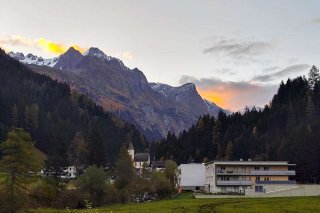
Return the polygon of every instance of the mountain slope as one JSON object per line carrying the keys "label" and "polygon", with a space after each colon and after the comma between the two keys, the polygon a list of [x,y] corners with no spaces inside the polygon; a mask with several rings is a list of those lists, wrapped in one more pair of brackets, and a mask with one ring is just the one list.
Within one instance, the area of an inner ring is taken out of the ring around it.
{"label": "mountain slope", "polygon": [[216,117],[218,114],[220,110],[225,112],[225,113],[229,114],[228,110],[224,110],[215,104],[207,100],[202,98],[198,93],[196,89],[196,86],[192,83],[188,83],[178,87],[173,87],[169,85],[158,83],[149,83],[152,88],[152,89],[158,92],[170,100],[178,103],[185,108],[186,111],[188,111],[201,115],[208,114],[212,115]]}
{"label": "mountain slope", "polygon": [[[78,131],[82,132],[88,145],[88,150],[90,154],[90,162],[99,165],[115,161],[117,154],[122,143],[128,143],[132,141],[137,149],[142,150],[148,145],[137,129],[116,118],[112,115],[104,112],[102,108],[98,106],[85,96],[82,95],[72,94],[68,85],[53,80],[46,76],[35,73],[29,68],[7,56],[0,48],[0,141],[3,141],[7,133],[12,126],[21,127],[28,131],[36,142],[36,146],[47,155],[58,155],[63,158],[63,162],[67,163],[66,153],[72,140]],[[46,66],[49,69],[53,69]]]}
{"label": "mountain slope", "polygon": [[[67,52],[58,57],[58,61],[52,66],[42,66],[36,63],[29,66],[36,72],[47,75],[59,81],[68,83],[72,89],[88,95],[98,104],[106,110],[135,125],[143,132],[148,139],[159,139],[166,135],[168,131],[178,133],[188,128],[194,124],[200,116],[205,114],[216,115],[220,108],[209,104],[204,101],[197,92],[194,84],[187,84],[177,88],[161,85],[162,91],[153,87],[154,83],[150,85],[143,73],[138,68],[130,69],[123,64],[121,60],[108,56],[97,48],[91,48],[83,54],[72,48],[70,48]],[[11,52],[12,57],[16,58]]]}

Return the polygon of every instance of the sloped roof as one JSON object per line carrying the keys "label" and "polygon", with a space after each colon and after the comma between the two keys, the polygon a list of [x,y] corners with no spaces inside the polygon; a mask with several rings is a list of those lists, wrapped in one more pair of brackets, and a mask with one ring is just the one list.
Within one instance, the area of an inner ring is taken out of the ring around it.
{"label": "sloped roof", "polygon": [[128,149],[129,150],[134,150],[133,144],[131,143],[130,142]]}
{"label": "sloped roof", "polygon": [[152,167],[155,168],[165,168],[165,162],[163,161],[152,161],[151,164]]}
{"label": "sloped roof", "polygon": [[148,153],[136,153],[134,156],[134,161],[138,161],[143,162],[150,160],[149,159],[150,154]]}

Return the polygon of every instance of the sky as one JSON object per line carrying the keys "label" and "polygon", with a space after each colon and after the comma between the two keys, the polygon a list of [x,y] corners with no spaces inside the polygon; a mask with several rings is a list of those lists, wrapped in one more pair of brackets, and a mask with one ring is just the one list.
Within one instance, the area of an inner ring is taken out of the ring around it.
{"label": "sky", "polygon": [[201,96],[214,102],[223,108],[235,111],[240,110],[247,106],[263,106],[269,103],[276,91],[280,82],[301,75],[307,75],[311,65],[320,66],[320,1],[316,0],[220,0],[163,0],[159,1],[141,0],[40,0],[0,0],[0,47],[8,51],[31,53],[47,58],[54,57],[64,52],[71,46],[82,52],[91,47],[98,47],[108,55],[119,58],[130,68],[139,68],[146,76],[149,82],[158,82],[176,86],[189,82],[195,83]]}

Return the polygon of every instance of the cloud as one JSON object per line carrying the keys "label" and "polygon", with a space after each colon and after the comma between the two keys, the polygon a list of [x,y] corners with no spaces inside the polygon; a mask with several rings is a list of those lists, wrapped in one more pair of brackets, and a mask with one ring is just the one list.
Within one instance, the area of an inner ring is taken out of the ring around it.
{"label": "cloud", "polygon": [[0,45],[7,49],[11,49],[9,47],[19,46],[35,48],[40,49],[46,52],[56,54],[54,55],[59,55],[67,51],[69,47],[73,47],[79,51],[83,53],[86,49],[76,44],[67,45],[60,43],[54,42],[43,38],[35,39],[31,39],[18,35],[6,35],[8,36],[0,37]]}
{"label": "cloud", "polygon": [[229,57],[233,59],[239,60],[240,59],[250,59],[252,60],[258,56],[266,54],[269,51],[275,46],[273,42],[259,41],[240,40],[232,39],[219,38],[215,38],[211,41],[211,45],[206,45],[209,47],[204,48],[203,53],[207,54],[211,54],[217,57]]}
{"label": "cloud", "polygon": [[266,72],[269,72],[274,71],[280,68],[281,67],[275,66],[273,66],[271,67],[266,68],[262,69]]}
{"label": "cloud", "polygon": [[221,74],[226,74],[235,75],[236,73],[232,70],[228,68],[217,68],[213,70],[216,71],[214,72]]}
{"label": "cloud", "polygon": [[320,25],[320,18],[317,18],[310,21],[313,25],[314,24]]}
{"label": "cloud", "polygon": [[133,57],[132,53],[127,51],[128,52],[123,52],[121,55],[122,58],[126,60],[132,60],[133,58]]}
{"label": "cloud", "polygon": [[225,109],[228,109],[234,111],[242,110],[246,106],[263,106],[266,104],[268,104],[275,93],[279,85],[263,85],[255,83],[244,81],[235,82],[231,81],[223,81],[217,78],[204,78],[198,79],[191,76],[182,76],[180,79],[180,83],[183,84],[189,82],[195,83],[197,87],[197,90],[202,97],[211,101],[215,103]]}
{"label": "cloud", "polygon": [[4,47],[0,47],[1,48],[7,53],[11,52],[12,50],[10,48]]}
{"label": "cloud", "polygon": [[306,64],[298,64],[290,66],[289,66],[279,71],[271,73],[271,74],[260,75],[255,77],[252,79],[253,81],[266,82],[272,81],[280,77],[286,77],[290,75],[290,74],[294,74],[302,72],[308,70],[310,66]]}

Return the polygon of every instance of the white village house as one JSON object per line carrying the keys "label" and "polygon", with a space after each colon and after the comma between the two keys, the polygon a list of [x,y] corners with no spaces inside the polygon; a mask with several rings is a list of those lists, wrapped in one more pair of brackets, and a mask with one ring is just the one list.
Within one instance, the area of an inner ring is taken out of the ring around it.
{"label": "white village house", "polygon": [[296,182],[293,179],[295,175],[295,171],[293,168],[296,164],[291,164],[286,161],[251,161],[250,159],[247,161],[213,161],[205,164],[205,190],[209,193],[223,193],[228,194],[232,193],[245,194],[267,193],[276,190],[285,190],[296,186]]}
{"label": "white village house", "polygon": [[77,177],[77,170],[75,166],[69,166],[63,169],[64,174],[60,177],[62,178],[69,179],[73,179]]}
{"label": "white village house", "polygon": [[192,163],[188,164],[182,164],[178,166],[177,183],[177,187],[181,190],[193,190],[191,191],[198,190],[204,190],[205,182],[205,166],[204,164],[196,163]]}

